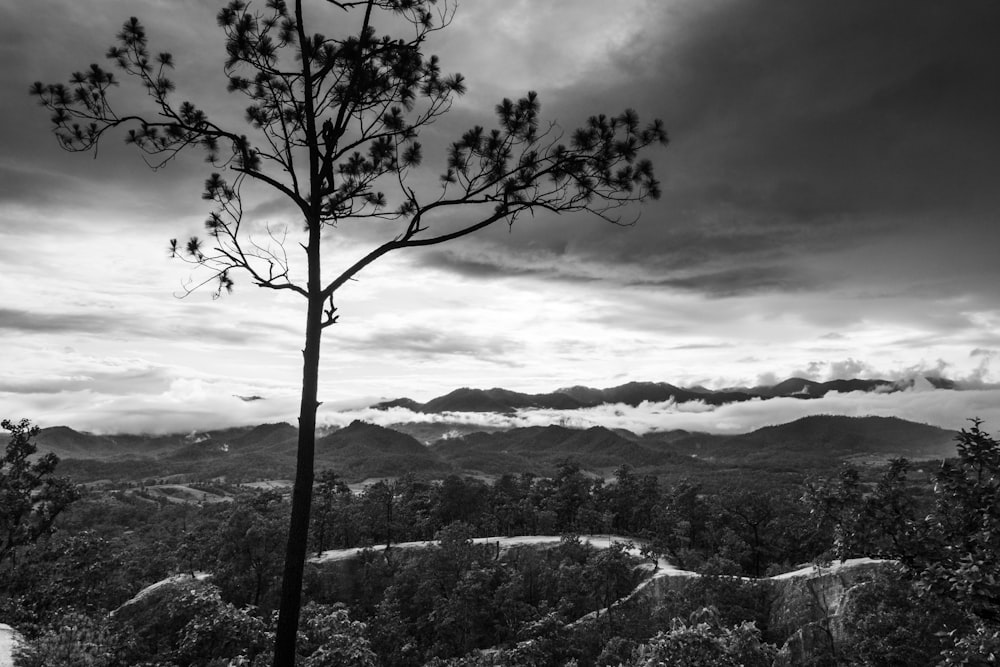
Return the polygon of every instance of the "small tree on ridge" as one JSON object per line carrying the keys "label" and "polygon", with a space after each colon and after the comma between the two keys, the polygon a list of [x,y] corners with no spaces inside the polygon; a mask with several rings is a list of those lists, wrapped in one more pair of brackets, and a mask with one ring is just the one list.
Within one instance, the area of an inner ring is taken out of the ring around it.
{"label": "small tree on ridge", "polygon": [[8,559],[13,569],[18,549],[31,544],[50,532],[57,516],[80,495],[79,488],[64,477],[56,477],[55,472],[59,459],[52,451],[34,458],[38,447],[31,441],[40,431],[25,418],[16,423],[4,418],[0,427],[11,434],[0,460],[0,568]]}

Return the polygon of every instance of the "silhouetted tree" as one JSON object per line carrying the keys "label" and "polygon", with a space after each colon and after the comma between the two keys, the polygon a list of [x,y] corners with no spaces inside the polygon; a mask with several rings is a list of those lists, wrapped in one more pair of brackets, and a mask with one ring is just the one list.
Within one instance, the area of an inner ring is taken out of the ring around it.
{"label": "silhouetted tree", "polygon": [[[302,1],[268,0],[261,7],[233,0],[216,17],[225,37],[227,56],[224,66],[230,92],[246,97],[245,118],[249,127],[230,127],[212,118],[194,103],[174,100],[173,56],[150,52],[145,27],[134,17],[126,22],[107,55],[122,72],[140,82],[155,105],[153,113],[119,111],[110,94],[117,81],[113,74],[96,64],[73,74],[68,85],[35,83],[30,90],[49,111],[59,144],[70,151],[93,150],[110,131],[119,130],[156,166],[162,166],[188,147],[203,147],[214,166],[229,169],[230,178],[214,172],[206,182],[204,198],[216,206],[205,223],[209,239],[171,240],[170,251],[210,270],[209,278],[189,288],[214,282],[217,295],[232,288],[235,269],[245,271],[257,286],[299,294],[305,302],[305,333],[297,463],[274,665],[292,665],[308,530],[313,474],[320,346],[323,331],[337,322],[336,292],[369,264],[391,251],[448,242],[502,221],[512,225],[523,214],[589,212],[613,223],[622,223],[616,208],[660,194],[650,161],[638,157],[644,147],[667,140],[659,120],[644,128],[632,109],[615,116],[596,115],[566,138],[557,125],[541,123],[537,96],[532,91],[516,102],[506,98],[496,108],[497,128],[475,126],[450,146],[440,188],[421,193],[408,177],[423,159],[419,131],[449,110],[454,96],[466,90],[462,76],[442,74],[438,60],[423,54],[425,40],[450,22],[456,7],[447,0],[359,0],[318,2],[311,19],[336,21],[345,26],[351,12],[360,12],[356,34],[332,37],[307,29]],[[269,229],[265,237],[251,238],[244,216],[242,190],[250,182],[283,196],[301,215],[305,269],[300,275],[292,271],[286,245],[298,231]],[[393,230],[390,237],[332,277],[324,277],[323,235],[348,219],[380,221]],[[409,37],[379,36],[374,28],[377,14],[388,14],[386,22],[410,22]],[[448,213],[461,207],[461,218]]]}

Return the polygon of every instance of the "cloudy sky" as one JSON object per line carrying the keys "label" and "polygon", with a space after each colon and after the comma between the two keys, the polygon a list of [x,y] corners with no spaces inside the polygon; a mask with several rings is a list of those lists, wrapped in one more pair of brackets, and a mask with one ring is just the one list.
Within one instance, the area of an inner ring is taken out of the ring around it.
{"label": "cloudy sky", "polygon": [[[451,26],[428,44],[447,70],[464,73],[470,90],[426,136],[428,181],[442,170],[436,147],[477,123],[489,125],[495,102],[538,90],[544,117],[571,128],[591,114],[635,107],[643,118],[662,118],[671,136],[670,147],[650,153],[664,187],[662,199],[642,207],[638,225],[620,229],[588,216],[525,219],[455,243],[384,258],[339,293],[340,323],[325,334],[321,392],[325,420],[339,422],[334,410],[405,395],[422,401],[460,386],[540,391],[576,384],[605,387],[636,379],[715,387],[761,384],[796,375],[816,379],[944,375],[971,389],[934,398],[839,397],[809,410],[888,414],[955,427],[966,417],[998,413],[1000,372],[1000,85],[1000,4],[989,0],[862,0],[777,2],[760,0],[463,0]],[[234,294],[213,302],[208,290],[178,299],[191,267],[167,260],[167,240],[199,232],[208,210],[199,195],[210,167],[194,154],[153,173],[128,147],[109,141],[96,156],[63,153],[49,134],[47,114],[26,94],[31,81],[59,82],[102,57],[124,19],[135,14],[147,25],[153,50],[174,53],[179,99],[191,99],[214,114],[241,114],[243,99],[227,95],[222,74],[223,44],[213,18],[220,3],[201,0],[49,0],[0,3],[0,114],[0,265],[4,271],[0,299],[0,405],[4,416],[98,431],[177,431],[295,417],[304,305],[291,296],[257,289],[238,277]],[[343,226],[328,246],[331,267],[349,265],[376,242],[374,231]],[[761,412],[750,421],[708,411],[694,425],[719,431],[790,416]],[[298,229],[299,221],[261,194],[254,212],[263,224]],[[342,19],[334,6],[314,2],[315,30],[334,35]],[[137,92],[122,86],[123,101]]]}

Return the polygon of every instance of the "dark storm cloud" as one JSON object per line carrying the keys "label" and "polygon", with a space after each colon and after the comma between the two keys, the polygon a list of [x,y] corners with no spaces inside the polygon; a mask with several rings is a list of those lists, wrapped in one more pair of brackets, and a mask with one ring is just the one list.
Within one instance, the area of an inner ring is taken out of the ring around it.
{"label": "dark storm cloud", "polygon": [[423,252],[416,255],[416,261],[418,265],[450,272],[466,278],[485,280],[525,277],[574,283],[585,283],[609,277],[595,274],[594,268],[580,257],[576,257],[562,249],[543,249],[536,246],[525,252],[511,253],[509,248],[496,247],[491,244],[474,242],[463,246],[458,244],[445,250]]}
{"label": "dark storm cloud", "polygon": [[680,277],[672,277],[643,281],[632,281],[630,285],[650,287],[667,287],[687,291],[697,292],[712,298],[732,297],[768,291],[790,292],[808,289],[815,286],[813,278],[790,267],[778,266],[745,266],[701,273]]}
{"label": "dark storm cloud", "polygon": [[[723,262],[740,263],[764,252],[783,261],[803,253],[825,253],[860,245],[873,237],[910,232],[919,240],[922,230],[939,224],[942,210],[956,228],[997,239],[983,227],[1000,204],[1000,189],[993,186],[1000,140],[994,119],[1000,115],[1000,47],[994,33],[1000,14],[1000,4],[976,0],[959,4],[920,0],[903,4],[882,0],[780,3],[746,0],[722,3],[672,2],[647,17],[640,32],[610,58],[617,63],[617,76],[585,79],[542,91],[543,115],[572,127],[591,113],[635,105],[644,118],[664,117],[674,142],[665,152],[653,154],[666,191],[663,200],[647,207],[638,226],[625,234],[598,224],[534,224],[530,219],[494,239],[500,246],[557,245],[571,238],[580,259],[592,255],[654,271],[667,253],[674,269]],[[57,80],[90,61],[68,64],[62,54],[32,47],[37,40],[49,38],[44,6],[17,5],[1,9],[7,29],[0,28],[4,53],[25,65],[0,74],[5,90],[20,92],[3,100],[2,143],[18,156],[30,153],[54,173],[79,173],[84,157],[66,158],[45,135],[45,118],[24,91],[32,79]],[[125,189],[133,182],[156,182],[163,212],[182,200],[200,215],[196,196],[204,170],[191,162],[148,176],[134,152],[111,141],[100,159],[85,166],[101,193]],[[149,26],[155,46],[183,55],[176,78],[206,96],[219,69],[218,38],[211,22],[192,31],[161,17]],[[60,37],[72,51],[97,62],[131,7],[116,1],[104,12],[77,11],[80,30]],[[51,184],[24,167],[7,164],[7,187],[0,186],[0,197],[42,201],[53,194]],[[430,128],[427,138],[456,136],[465,126],[494,121],[487,109],[456,109],[443,128]],[[493,273],[459,248],[440,264],[466,275]],[[268,216],[287,211],[283,206],[264,203],[253,213]],[[211,19],[212,8],[190,3],[186,10]],[[151,10],[139,2],[133,11],[141,16]],[[463,63],[446,61],[449,72]],[[514,97],[520,89],[499,91]],[[469,80],[472,87],[490,82]]]}
{"label": "dark storm cloud", "polygon": [[993,346],[1000,345],[1000,332],[983,333],[979,328],[967,323],[963,325],[960,321],[953,324],[944,324],[932,333],[920,336],[908,336],[895,339],[889,343],[894,347],[903,349],[907,348],[915,350],[928,349],[933,346],[946,344],[951,340],[958,338],[964,343],[971,346]]}
{"label": "dark storm cloud", "polygon": [[8,392],[20,394],[57,394],[61,392],[70,392],[83,391],[116,396],[127,396],[141,394],[156,394],[167,390],[174,378],[166,368],[147,366],[115,368],[110,366],[106,368],[83,367],[74,369],[65,369],[64,373],[56,377],[35,377],[28,379],[0,378],[0,392]]}
{"label": "dark storm cloud", "polygon": [[88,312],[84,313],[46,313],[22,309],[0,308],[0,333],[26,336],[52,334],[57,335],[66,333],[155,338],[173,337],[185,339],[220,342],[230,344],[241,344],[280,334],[297,333],[293,327],[271,323],[244,321],[233,323],[196,321],[181,321],[164,327],[137,314]]}
{"label": "dark storm cloud", "polygon": [[[997,189],[987,186],[999,136],[993,119],[1000,113],[1000,93],[994,83],[1000,75],[1000,50],[994,32],[1000,13],[996,3],[974,2],[960,5],[931,2],[892,3],[868,2],[739,3],[730,16],[719,15],[717,34],[703,33],[715,64],[711,85],[724,92],[712,107],[719,120],[689,119],[696,138],[720,138],[719,127],[731,127],[725,146],[707,145],[706,149],[723,151],[729,174],[757,189],[791,179],[810,184],[803,202],[815,208],[803,220],[825,210],[865,213],[924,213],[929,209],[974,214],[998,203]],[[705,100],[704,87],[693,81],[687,88]],[[756,76],[747,76],[746,65],[759,68]],[[697,77],[697,68],[688,68],[691,77]],[[861,234],[868,223],[861,217]]]}
{"label": "dark storm cloud", "polygon": [[[735,176],[738,184],[774,184],[776,174],[812,184],[815,196],[840,190],[843,201],[858,202],[857,193],[840,187],[845,178],[852,187],[860,187],[869,176],[879,176],[863,193],[883,202],[887,194],[878,186],[901,175],[877,172],[889,162],[905,168],[902,176],[923,165],[903,163],[907,150],[931,150],[938,158],[965,155],[974,145],[948,145],[947,137],[997,139],[991,118],[1000,107],[1000,93],[993,84],[1000,69],[995,31],[1000,12],[995,2],[970,2],[959,5],[923,0],[902,4],[878,0],[850,1],[837,3],[805,2],[790,3],[750,2],[728,3],[704,14],[678,48],[665,48],[660,64],[663,84],[658,102],[673,118],[679,142],[688,134],[705,141],[701,148],[708,154],[721,149],[730,159],[718,166],[718,176]],[[814,179],[817,173],[837,177],[831,182]]]}
{"label": "dark storm cloud", "polygon": [[254,206],[247,211],[247,217],[251,220],[265,220],[269,218],[289,219],[297,221],[301,219],[301,214],[286,197],[282,196],[280,197],[270,198]]}
{"label": "dark storm cloud", "polygon": [[[598,220],[569,216],[557,219],[519,221],[511,228],[499,227],[449,245],[447,249],[423,252],[415,255],[418,264],[453,272],[468,278],[489,280],[506,277],[530,276],[567,281],[607,280],[642,285],[675,282],[678,287],[697,290],[698,276],[705,276],[704,285],[714,295],[720,291],[715,287],[729,281],[735,286],[742,280],[752,291],[767,285],[778,288],[783,284],[803,286],[809,282],[799,268],[779,262],[800,256],[808,241],[796,228],[777,222],[755,227],[735,227],[707,222],[699,227],[682,227],[649,217],[634,227],[619,228]],[[832,227],[825,230],[816,245],[826,247],[845,242]],[[733,281],[726,280],[726,274],[732,274]],[[643,224],[657,229],[643,229]]]}
{"label": "dark storm cloud", "polygon": [[[521,236],[520,243],[509,239],[506,249],[494,236],[487,244],[482,240],[456,244],[448,249],[418,254],[418,264],[456,273],[466,278],[486,280],[519,277],[532,277],[569,282],[589,282],[599,280],[637,287],[667,287],[717,298],[770,291],[793,292],[817,288],[821,284],[820,277],[800,262],[792,262],[796,254],[779,242],[794,233],[779,228],[772,230],[673,230],[665,235],[662,245],[655,249],[637,246],[629,239],[620,239],[615,235],[622,230],[609,229],[601,253],[576,239],[571,249],[557,236],[547,235],[542,240],[528,230],[518,230],[510,236]],[[546,248],[546,240],[553,242]]]}
{"label": "dark storm cloud", "polygon": [[[758,1],[677,4],[661,15],[651,16],[640,59],[628,48],[619,53],[622,76],[586,81],[542,93],[543,114],[572,126],[592,111],[616,112],[608,105],[635,105],[643,117],[663,117],[673,140],[666,151],[652,155],[664,185],[664,199],[646,206],[638,226],[624,231],[579,222],[580,216],[552,224],[529,221],[509,233],[490,236],[491,242],[516,250],[570,243],[575,256],[627,264],[648,271],[650,280],[676,281],[663,267],[714,272],[725,262],[733,279],[705,280],[707,295],[746,273],[763,290],[803,289],[794,266],[810,256],[842,257],[822,286],[863,279],[875,263],[854,255],[874,242],[899,256],[934,250],[942,226],[969,239],[972,265],[963,281],[949,280],[947,267],[916,263],[893,277],[900,285],[918,275],[940,282],[945,293],[992,290],[985,278],[996,272],[979,259],[1000,241],[994,213],[1000,208],[1000,188],[995,187],[1000,151],[1000,42],[994,35],[1000,20],[1000,4],[978,0],[966,3],[862,1],[777,3]],[[697,281],[679,281],[676,286],[698,290]],[[471,256],[465,246],[457,246],[461,257]],[[461,261],[450,263],[461,272]]]}
{"label": "dark storm cloud", "polygon": [[35,205],[54,202],[65,194],[65,189],[51,187],[54,175],[27,168],[21,168],[7,164],[0,164],[0,202],[10,202]]}
{"label": "dark storm cloud", "polygon": [[[200,210],[200,181],[210,172],[201,155],[184,155],[157,174],[147,169],[139,152],[124,143],[124,132],[113,133],[101,142],[99,160],[89,153],[69,154],[60,149],[51,133],[49,114],[28,92],[33,82],[66,83],[72,72],[87,69],[93,62],[115,73],[122,85],[111,92],[118,111],[150,110],[141,90],[119,74],[104,55],[124,22],[131,16],[149,20],[148,31],[153,52],[172,51],[179,65],[177,102],[191,98],[212,109],[211,86],[220,83],[224,51],[218,39],[208,39],[208,32],[217,32],[213,21],[204,21],[214,15],[214,3],[186,0],[182,11],[165,16],[154,0],[104,0],[96,7],[89,3],[6,3],[0,9],[0,58],[9,65],[0,68],[0,113],[5,120],[0,126],[0,143],[8,159],[2,166],[5,185],[0,187],[0,202],[13,201],[39,206],[52,204],[80,209],[113,199],[138,222]],[[225,91],[224,80],[216,90]]]}
{"label": "dark storm cloud", "polygon": [[82,314],[48,313],[41,313],[18,309],[0,308],[0,330],[16,333],[29,334],[40,334],[69,332],[106,333],[115,328],[115,322],[107,316],[87,313]]}
{"label": "dark storm cloud", "polygon": [[418,260],[420,264],[453,272],[466,277],[488,279],[517,276],[548,274],[554,273],[551,268],[537,267],[521,267],[513,266],[509,260],[502,257],[495,258],[488,258],[480,253],[478,256],[462,255],[456,250],[448,249],[421,253]]}
{"label": "dark storm cloud", "polygon": [[457,333],[450,333],[427,327],[415,326],[403,329],[383,330],[361,339],[342,338],[339,342],[343,346],[359,350],[369,350],[382,356],[402,355],[426,359],[431,359],[448,356],[470,357],[478,360],[505,365],[517,365],[509,360],[517,357],[517,350],[523,346],[515,340],[499,336],[481,337]]}

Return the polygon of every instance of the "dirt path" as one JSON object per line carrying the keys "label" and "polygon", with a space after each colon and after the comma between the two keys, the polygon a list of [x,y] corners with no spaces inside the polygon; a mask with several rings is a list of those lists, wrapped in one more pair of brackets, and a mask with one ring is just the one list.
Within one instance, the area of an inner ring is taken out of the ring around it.
{"label": "dirt path", "polygon": [[[533,536],[495,537],[473,538],[473,543],[480,544],[498,545],[500,549],[505,550],[515,546],[526,545],[556,545],[561,541],[561,536],[555,535],[531,535]],[[310,559],[310,562],[318,563],[343,560],[353,558],[365,549],[363,546],[354,548],[330,550]],[[595,535],[593,536],[580,536],[580,540],[599,548],[608,548],[612,542],[635,542],[624,537],[611,535]],[[435,540],[393,543],[390,549],[414,549],[431,547],[439,543]],[[374,545],[370,548],[376,551],[384,550],[384,545]],[[639,556],[638,548],[631,550]]]}
{"label": "dirt path", "polygon": [[[475,544],[495,545],[503,551],[515,546],[528,545],[557,545],[562,538],[557,535],[533,535],[529,536],[472,538]],[[597,548],[608,548],[614,543],[630,543],[634,545],[627,551],[637,557],[642,557],[641,551],[642,541],[615,535],[580,535],[580,540]],[[365,549],[358,548],[330,550],[310,559],[310,562],[319,563],[343,560],[355,557]],[[657,560],[654,576],[695,574],[679,569],[662,557]],[[406,549],[425,548],[438,544],[434,540],[398,543],[392,544],[391,549]],[[371,547],[376,551],[383,550],[385,545]]]}
{"label": "dirt path", "polygon": [[[521,545],[558,545],[562,536],[552,535],[533,535],[530,536],[472,538],[473,543],[495,545],[502,550]],[[796,570],[777,575],[768,579],[778,580],[806,576],[813,576],[876,561],[870,558],[852,558],[843,563],[835,562],[822,567],[815,565],[806,565]],[[609,548],[612,543],[633,543],[628,552],[637,557],[642,557],[641,549],[643,541],[616,535],[580,535],[580,540],[597,548]],[[696,573],[678,568],[661,556],[656,562],[653,579],[665,576],[698,576]],[[364,548],[330,550],[310,559],[310,562],[319,563],[349,559],[358,555]],[[437,544],[436,540],[398,543],[392,544],[391,549],[403,549],[426,548]],[[384,549],[384,545],[371,547],[376,551]],[[649,584],[648,580],[639,587]]]}
{"label": "dirt path", "polygon": [[[495,545],[502,550],[521,545],[557,545],[562,537],[549,535],[541,536],[530,536],[473,538],[473,543]],[[653,580],[666,576],[699,576],[695,573],[680,569],[661,557],[654,564],[649,562],[644,566],[654,570],[652,575],[641,583],[627,598],[638,593],[643,588],[651,584]],[[775,576],[770,579],[784,579],[821,574],[842,568],[875,561],[867,558],[855,558],[842,563],[833,563],[825,567],[807,566],[800,569]],[[632,543],[629,553],[641,558],[641,541],[614,535],[579,536],[580,540],[597,548],[608,548],[615,543]],[[16,633],[10,626],[0,623],[0,667],[13,667],[13,659],[12,655]],[[329,550],[309,560],[318,563],[349,559],[361,552],[362,548]],[[403,549],[424,548],[437,544],[436,540],[393,544],[392,549]],[[148,587],[138,595],[146,593],[172,579],[168,579]],[[209,575],[198,573],[197,578],[203,578]],[[376,550],[383,548],[376,546]]]}

